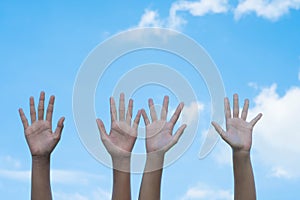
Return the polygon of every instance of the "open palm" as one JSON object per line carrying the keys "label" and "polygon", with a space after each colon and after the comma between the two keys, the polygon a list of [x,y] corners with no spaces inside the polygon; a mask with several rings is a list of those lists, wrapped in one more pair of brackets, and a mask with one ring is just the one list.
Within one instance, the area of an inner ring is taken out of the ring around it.
{"label": "open palm", "polygon": [[38,120],[36,120],[36,112],[34,103],[34,99],[32,96],[30,99],[30,109],[31,123],[30,127],[26,117],[22,109],[19,109],[19,113],[23,124],[26,140],[28,144],[32,156],[49,156],[59,141],[60,139],[63,127],[64,118],[62,117],[59,121],[55,132],[52,132],[52,119],[54,103],[54,96],[51,96],[49,102],[46,115],[46,120],[44,120],[44,107],[45,93],[41,92],[39,101],[38,110]]}
{"label": "open palm", "polygon": [[149,98],[149,105],[152,122],[151,124],[150,121],[145,111],[146,110],[142,110],[142,114],[146,127],[146,145],[147,153],[156,152],[164,154],[166,152],[178,141],[183,132],[187,125],[182,125],[176,132],[173,136],[173,129],[178,119],[183,108],[183,103],[179,104],[177,108],[170,121],[166,121],[167,115],[169,98],[166,96],[164,99],[160,120],[158,120],[154,106],[153,100]]}
{"label": "open palm", "polygon": [[104,124],[101,119],[97,119],[97,123],[100,133],[101,139],[105,147],[112,157],[126,157],[130,156],[132,150],[136,140],[137,136],[137,130],[141,115],[141,111],[138,112],[132,124],[131,125],[132,118],[133,100],[130,99],[129,102],[126,117],[125,116],[125,98],[123,93],[121,93],[119,103],[119,120],[117,120],[117,113],[115,103],[113,98],[110,98],[111,125],[111,129],[109,135],[107,134],[105,129]]}
{"label": "open palm", "polygon": [[241,117],[239,117],[239,109],[238,96],[239,95],[235,94],[233,99],[233,116],[231,115],[230,104],[228,98],[224,99],[225,114],[226,124],[226,131],[223,130],[220,125],[215,122],[212,122],[212,124],[220,135],[232,148],[234,150],[250,151],[252,143],[252,134],[253,128],[258,121],[262,116],[261,112],[260,114],[259,114],[253,119],[249,122],[246,121],[247,116],[249,107],[249,100],[247,99],[245,100],[243,108],[241,115]]}

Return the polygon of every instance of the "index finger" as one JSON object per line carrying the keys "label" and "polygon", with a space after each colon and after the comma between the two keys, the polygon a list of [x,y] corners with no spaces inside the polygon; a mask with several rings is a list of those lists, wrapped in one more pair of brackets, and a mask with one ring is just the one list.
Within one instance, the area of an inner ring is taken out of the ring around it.
{"label": "index finger", "polygon": [[170,120],[170,121],[174,126],[177,121],[180,115],[184,105],[182,104],[184,103],[180,103],[177,107],[176,110]]}

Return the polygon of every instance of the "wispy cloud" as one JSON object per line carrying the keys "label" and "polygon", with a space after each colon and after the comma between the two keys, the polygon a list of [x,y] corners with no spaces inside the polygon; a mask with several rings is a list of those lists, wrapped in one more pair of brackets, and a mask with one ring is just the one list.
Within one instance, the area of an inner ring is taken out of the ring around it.
{"label": "wispy cloud", "polygon": [[159,14],[157,11],[151,10],[146,9],[140,20],[138,24],[138,27],[160,27],[164,25],[163,21],[160,19]]}
{"label": "wispy cloud", "polygon": [[187,21],[182,15],[183,12],[187,12],[192,16],[198,17],[203,16],[209,14],[220,14],[224,13],[233,12],[234,16],[237,20],[246,15],[250,13],[255,13],[259,17],[274,21],[278,19],[288,13],[291,9],[298,10],[300,9],[300,0],[272,0],[274,1],[266,0],[242,0],[235,6],[229,3],[229,0],[202,0],[194,1],[181,0],[173,2],[170,8],[168,17],[164,18],[160,18],[158,10],[152,10],[146,9],[139,22],[137,26],[140,27],[157,27],[170,28],[178,30],[181,30],[183,25],[187,24]]}
{"label": "wispy cloud", "polygon": [[234,15],[236,19],[238,19],[247,14],[251,13],[255,13],[258,17],[262,17],[269,20],[277,20],[284,15],[288,13],[291,9],[295,9],[296,10],[300,9],[300,0],[249,0],[245,0],[240,2],[234,10]]}
{"label": "wispy cloud", "polygon": [[137,27],[159,27],[170,28],[180,30],[184,24],[188,23],[180,14],[180,12],[187,12],[193,16],[203,16],[207,14],[214,13],[226,13],[229,9],[228,0],[213,0],[215,1],[209,0],[190,1],[180,0],[182,1],[177,1],[172,4],[169,10],[169,16],[164,19],[160,18],[158,11],[146,9],[139,22]]}
{"label": "wispy cloud", "polygon": [[85,189],[85,193],[83,194],[79,192],[65,193],[67,192],[55,192],[53,193],[54,199],[59,200],[96,200],[100,199],[103,200],[107,200],[111,199],[111,193],[101,188],[94,188],[86,190]]}
{"label": "wispy cloud", "polygon": [[17,169],[21,167],[21,163],[20,160],[17,159],[9,155],[3,155],[5,156],[0,156],[0,167],[8,168]]}
{"label": "wispy cloud", "polygon": [[213,0],[215,1],[209,0],[190,1],[186,1],[182,0],[184,1],[177,1],[172,4],[170,9],[169,11],[169,15],[168,24],[170,28],[178,29],[179,28],[187,22],[179,15],[179,12],[187,12],[193,16],[203,16],[210,13],[215,14],[221,13],[225,13],[229,10],[228,0]]}
{"label": "wispy cloud", "polygon": [[188,125],[188,126],[195,122],[197,123],[196,119],[198,119],[200,114],[204,109],[204,104],[201,102],[192,102],[188,105],[185,105],[184,109],[183,109],[181,117],[182,117],[182,123],[184,123]]}
{"label": "wispy cloud", "polygon": [[202,183],[198,183],[197,185],[190,188],[187,191],[181,199],[182,200],[225,200],[231,200],[233,199],[233,195],[231,191],[230,190],[218,189],[214,188]]}
{"label": "wispy cloud", "polygon": [[[51,170],[51,179],[53,183],[70,184],[78,184],[84,185],[88,184],[90,181],[95,180],[101,180],[104,178],[103,177],[96,174],[89,173],[81,171],[77,171],[61,170],[60,170],[55,169]],[[0,177],[20,181],[26,181],[30,180],[31,172],[30,170],[12,170],[0,169]]]}

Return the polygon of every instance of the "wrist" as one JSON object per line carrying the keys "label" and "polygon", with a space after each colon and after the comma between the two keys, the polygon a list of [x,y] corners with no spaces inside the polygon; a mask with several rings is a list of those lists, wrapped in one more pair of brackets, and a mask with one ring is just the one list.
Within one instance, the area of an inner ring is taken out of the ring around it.
{"label": "wrist", "polygon": [[41,162],[50,161],[50,155],[32,155],[32,161],[35,162]]}
{"label": "wrist", "polygon": [[233,150],[233,158],[239,159],[242,158],[250,158],[250,151],[244,150]]}
{"label": "wrist", "polygon": [[147,157],[146,161],[145,172],[149,172],[159,170],[163,168],[164,160],[164,155],[166,154],[159,152],[161,153],[157,152],[150,152],[152,153],[147,153]]}
{"label": "wrist", "polygon": [[112,157],[112,161],[113,169],[120,171],[129,172],[130,170],[131,157],[130,156],[128,157]]}

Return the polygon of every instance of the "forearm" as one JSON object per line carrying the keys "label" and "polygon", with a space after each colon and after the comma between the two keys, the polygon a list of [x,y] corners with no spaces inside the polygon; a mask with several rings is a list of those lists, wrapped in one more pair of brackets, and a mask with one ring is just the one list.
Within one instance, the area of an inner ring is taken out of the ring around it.
{"label": "forearm", "polygon": [[35,156],[33,157],[32,158],[32,172],[31,177],[32,175],[31,190],[31,199],[34,200],[42,200],[40,199],[46,200],[50,200],[52,199],[50,181],[50,156],[44,157],[39,157]]}
{"label": "forearm", "polygon": [[250,152],[237,152],[233,151],[233,161],[234,181],[234,199],[237,200],[254,200],[256,199],[256,195],[254,179],[250,156]]}
{"label": "forearm", "polygon": [[164,156],[148,155],[145,168],[144,173],[142,180],[140,192],[139,196],[139,200],[158,200],[160,199],[161,189],[161,180],[163,169]]}
{"label": "forearm", "polygon": [[113,159],[113,189],[112,200],[121,200],[119,199],[125,200],[129,200],[131,199],[130,174],[130,156],[129,158]]}

